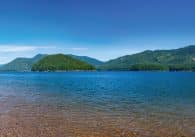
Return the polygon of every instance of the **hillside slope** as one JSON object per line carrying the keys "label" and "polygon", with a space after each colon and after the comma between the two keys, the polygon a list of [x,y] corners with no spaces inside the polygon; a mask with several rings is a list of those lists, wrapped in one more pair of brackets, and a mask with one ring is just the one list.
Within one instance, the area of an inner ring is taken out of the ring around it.
{"label": "hillside slope", "polygon": [[68,55],[74,58],[85,62],[89,64],[95,66],[93,67],[97,67],[103,64],[103,62],[94,58],[93,58],[86,56],[80,56],[72,55]]}

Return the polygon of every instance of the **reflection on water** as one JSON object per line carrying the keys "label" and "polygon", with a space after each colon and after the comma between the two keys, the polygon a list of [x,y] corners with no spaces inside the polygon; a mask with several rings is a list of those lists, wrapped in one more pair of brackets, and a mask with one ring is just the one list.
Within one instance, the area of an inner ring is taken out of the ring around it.
{"label": "reflection on water", "polygon": [[164,72],[67,72],[65,73],[0,73],[0,135],[5,136],[56,136],[58,137],[63,136],[100,137],[119,136],[123,137],[144,136],[144,137],[161,136],[191,137],[195,136],[195,73],[181,72],[176,73]]}

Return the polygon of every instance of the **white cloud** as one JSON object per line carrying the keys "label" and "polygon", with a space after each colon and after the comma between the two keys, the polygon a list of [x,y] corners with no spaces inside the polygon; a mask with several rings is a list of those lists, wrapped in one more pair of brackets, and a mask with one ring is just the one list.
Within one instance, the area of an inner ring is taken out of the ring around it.
{"label": "white cloud", "polygon": [[0,56],[0,64],[4,64],[8,62],[6,61],[10,59],[8,57]]}
{"label": "white cloud", "polygon": [[13,45],[0,45],[0,51],[1,53],[5,53],[12,52],[10,53],[17,52],[24,52],[33,51],[41,49],[45,49],[52,48],[54,47],[39,46],[25,46],[21,45],[23,46]]}
{"label": "white cloud", "polygon": [[[40,50],[57,49],[58,49],[57,47],[49,46],[36,46],[20,45],[0,45],[0,53],[13,53],[28,52]],[[64,48],[64,49],[76,51],[84,51],[88,50],[88,48],[82,47],[74,47],[70,48]]]}

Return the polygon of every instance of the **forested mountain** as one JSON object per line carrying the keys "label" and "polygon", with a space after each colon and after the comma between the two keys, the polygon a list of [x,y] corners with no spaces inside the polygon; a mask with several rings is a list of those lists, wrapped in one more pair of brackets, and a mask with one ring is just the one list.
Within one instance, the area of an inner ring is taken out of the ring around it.
{"label": "forested mountain", "polygon": [[123,56],[116,59],[114,59],[104,63],[104,64],[99,67],[99,69],[108,70],[174,70],[195,70],[195,46],[191,45],[193,46],[190,46],[182,48],[170,50],[157,50],[153,51],[149,50],[139,53],[136,54]]}

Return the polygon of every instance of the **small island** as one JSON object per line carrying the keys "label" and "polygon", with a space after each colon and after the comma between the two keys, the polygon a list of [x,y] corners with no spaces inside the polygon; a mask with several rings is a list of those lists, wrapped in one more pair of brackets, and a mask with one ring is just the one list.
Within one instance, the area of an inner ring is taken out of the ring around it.
{"label": "small island", "polygon": [[59,54],[55,54],[57,55],[49,55],[40,60],[32,66],[32,71],[70,71],[83,70],[87,71],[90,70],[94,70],[95,68],[91,65],[85,62],[79,60],[67,55]]}

